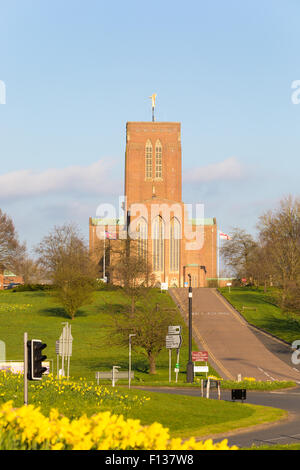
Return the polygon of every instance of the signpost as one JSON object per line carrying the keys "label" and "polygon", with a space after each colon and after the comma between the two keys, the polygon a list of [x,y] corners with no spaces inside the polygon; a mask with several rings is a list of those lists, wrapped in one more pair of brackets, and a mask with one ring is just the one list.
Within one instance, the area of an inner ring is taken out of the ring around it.
{"label": "signpost", "polygon": [[169,382],[171,382],[171,375],[172,349],[176,349],[177,351],[176,365],[175,369],[176,377],[176,382],[177,384],[179,369],[179,363],[180,349],[182,342],[182,337],[181,335],[182,327],[178,325],[179,326],[169,326],[168,329],[168,334],[166,337],[166,348],[169,349]]}
{"label": "signpost", "polygon": [[208,352],[206,351],[193,351],[192,354],[192,361],[195,362],[207,362],[208,360]]}
{"label": "signpost", "polygon": [[63,329],[62,333],[58,341],[56,341],[57,366],[57,375],[59,378],[59,355],[62,359],[62,363],[61,372],[64,377],[65,373],[65,357],[67,360],[67,378],[69,378],[70,366],[70,358],[72,355],[72,346],[73,338],[71,334],[71,326],[67,323],[61,323],[65,325]]}
{"label": "signpost", "polygon": [[194,366],[194,374],[198,372],[199,373],[206,373],[206,377],[209,370],[209,368],[207,363],[208,361],[208,352],[206,351],[193,351],[192,354],[192,361],[195,362],[205,362],[205,366]]}

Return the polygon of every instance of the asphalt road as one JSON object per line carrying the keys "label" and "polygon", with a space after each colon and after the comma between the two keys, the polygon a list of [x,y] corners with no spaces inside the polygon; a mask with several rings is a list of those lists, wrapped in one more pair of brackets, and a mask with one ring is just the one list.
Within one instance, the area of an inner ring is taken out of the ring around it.
{"label": "asphalt road", "polygon": [[[273,407],[283,409],[289,412],[289,418],[274,424],[269,424],[263,425],[249,431],[245,430],[213,436],[215,442],[222,441],[225,437],[230,445],[236,445],[241,448],[264,445],[275,444],[283,444],[300,443],[300,387],[280,391],[265,392],[247,391],[247,398],[246,403]],[[184,389],[162,388],[153,388],[145,387],[144,390],[165,393],[178,394],[190,396],[200,396],[200,389]],[[231,390],[222,390],[221,399],[227,401],[231,401]],[[217,399],[217,393],[213,388],[209,399]]]}
{"label": "asphalt road", "polygon": [[[244,318],[214,289],[206,288],[195,288],[193,292],[193,336],[199,348],[207,351],[209,355],[209,362],[224,379],[237,380],[238,375],[245,377],[253,377],[257,380],[291,380],[300,383],[300,372],[291,362],[292,351],[290,346],[260,332],[248,324]],[[179,308],[186,322],[188,314],[187,309],[188,303],[187,290],[183,288],[169,290]]]}

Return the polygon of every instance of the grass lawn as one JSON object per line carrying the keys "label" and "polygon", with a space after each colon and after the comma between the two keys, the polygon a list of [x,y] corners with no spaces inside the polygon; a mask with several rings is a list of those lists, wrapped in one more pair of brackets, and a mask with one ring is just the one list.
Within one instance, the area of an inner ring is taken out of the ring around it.
{"label": "grass lawn", "polygon": [[[52,359],[55,373],[56,373],[56,364],[55,343],[59,338],[63,327],[62,323],[67,321],[72,326],[73,348],[71,362],[70,375],[75,378],[84,377],[90,380],[95,378],[95,371],[111,370],[113,365],[118,365],[123,370],[128,370],[128,347],[122,347],[115,344],[111,334],[113,322],[113,316],[121,312],[126,306],[130,306],[131,301],[120,288],[106,289],[95,292],[94,304],[81,308],[73,321],[68,318],[62,308],[54,303],[49,293],[41,291],[25,292],[0,291],[0,339],[6,343],[6,360],[23,360],[23,333],[28,332],[28,338],[40,339],[47,344],[46,354],[48,359]],[[157,359],[157,375],[148,375],[148,362],[145,356],[134,350],[134,337],[132,343],[132,369],[136,375],[133,383],[168,383],[168,352],[164,347]],[[178,311],[177,324],[183,326],[183,342],[180,352],[181,373],[179,375],[179,382],[184,383],[186,379],[185,369],[188,358],[188,330],[179,312]],[[149,312],[158,303],[164,308],[177,308],[168,293],[162,293],[157,289],[153,289],[146,301],[149,306]],[[172,352],[172,379],[175,383],[175,375],[174,370],[176,357],[176,353]],[[216,375],[215,371],[211,369],[211,373]]]}
{"label": "grass lawn", "polygon": [[[245,318],[249,323],[262,329],[281,339],[291,343],[295,340],[300,339],[300,316],[292,314],[283,313],[281,309],[275,304],[274,297],[276,293],[275,289],[269,288],[265,294],[263,288],[252,288],[243,287],[239,288],[231,288],[231,292],[226,288],[221,288],[220,291],[223,295]],[[243,310],[243,306],[248,308]]]}

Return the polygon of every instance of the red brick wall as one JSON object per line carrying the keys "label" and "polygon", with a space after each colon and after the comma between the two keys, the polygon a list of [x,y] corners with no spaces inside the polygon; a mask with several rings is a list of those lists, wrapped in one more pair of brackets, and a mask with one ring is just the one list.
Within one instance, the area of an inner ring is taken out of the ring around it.
{"label": "red brick wall", "polygon": [[[134,202],[140,202],[152,198],[154,190],[157,198],[162,199],[167,199],[173,201],[181,201],[181,188],[182,184],[181,177],[181,150],[180,123],[162,122],[128,122],[126,128],[126,150],[125,173],[125,194],[127,197],[128,207]],[[153,149],[153,176],[150,180],[146,178],[145,167],[145,150],[147,139],[151,141]],[[158,139],[162,145],[162,179],[155,179],[155,144]]]}

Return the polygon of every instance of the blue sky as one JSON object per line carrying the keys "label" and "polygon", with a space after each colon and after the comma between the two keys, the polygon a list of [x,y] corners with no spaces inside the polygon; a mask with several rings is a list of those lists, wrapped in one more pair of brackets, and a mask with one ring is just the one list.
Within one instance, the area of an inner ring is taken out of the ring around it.
{"label": "blue sky", "polygon": [[300,106],[292,103],[292,81],[300,79],[299,47],[300,39],[299,19],[300,4],[297,0],[223,1],[124,1],[106,2],[99,0],[0,0],[0,80],[6,84],[6,105],[0,104],[0,208],[12,216],[21,240],[26,240],[29,247],[33,246],[55,225],[75,220],[86,236],[88,232],[88,217],[95,215],[98,204],[117,201],[118,195],[123,193],[125,138],[126,121],[151,120],[150,94],[157,93],[156,119],[163,121],[180,121],[182,126],[183,172],[183,199],[189,203],[204,203],[206,217],[216,217],[222,230],[228,232],[232,226],[239,226],[254,234],[257,219],[263,212],[276,206],[281,198],[289,194],[299,195],[300,160],[299,156]]}

